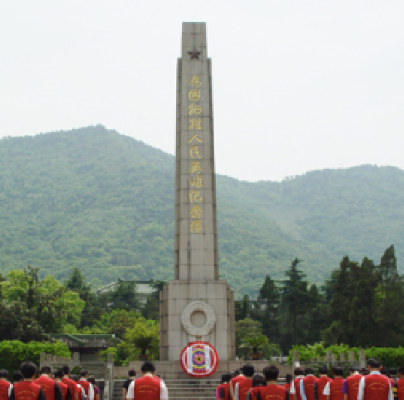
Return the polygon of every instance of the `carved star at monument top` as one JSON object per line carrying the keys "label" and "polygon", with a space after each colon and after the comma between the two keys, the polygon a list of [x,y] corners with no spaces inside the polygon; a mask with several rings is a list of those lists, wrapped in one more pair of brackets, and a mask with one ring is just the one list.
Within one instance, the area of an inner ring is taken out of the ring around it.
{"label": "carved star at monument top", "polygon": [[191,61],[193,59],[199,59],[199,55],[202,53],[197,51],[196,50],[195,48],[192,52],[188,52],[188,53],[191,57]]}

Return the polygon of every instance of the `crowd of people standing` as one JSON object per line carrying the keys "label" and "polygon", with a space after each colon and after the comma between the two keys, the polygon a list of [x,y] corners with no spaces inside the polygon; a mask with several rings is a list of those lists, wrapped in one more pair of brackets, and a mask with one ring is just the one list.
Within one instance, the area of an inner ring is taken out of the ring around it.
{"label": "crowd of people standing", "polygon": [[10,383],[8,370],[0,370],[0,400],[99,400],[99,390],[95,383],[95,377],[88,377],[88,371],[82,370],[79,376],[71,374],[70,368],[66,366],[52,373],[50,366],[43,366],[37,377],[37,366],[33,363],[28,361],[21,364],[20,370],[14,372]]}
{"label": "crowd of people standing", "polygon": [[[0,400],[100,400],[100,393],[98,388],[95,383],[95,377],[88,377],[88,371],[82,370],[79,376],[71,374],[70,368],[66,366],[52,373],[51,367],[46,366],[42,367],[37,377],[37,368],[35,364],[31,362],[25,362],[21,364],[20,371],[16,371],[10,378],[8,371],[4,370],[0,370]],[[155,374],[155,368],[153,363],[146,361],[141,368],[142,376],[135,380],[136,373],[133,369],[129,371],[129,379],[125,382],[123,392],[123,399],[134,400],[168,400],[168,393],[167,388],[163,380],[159,376]]]}
{"label": "crowd of people standing", "polygon": [[349,375],[345,380],[343,367],[338,366],[332,369],[333,379],[328,376],[329,371],[326,366],[319,367],[319,377],[315,377],[313,368],[305,368],[298,367],[294,369],[294,380],[291,375],[286,375],[286,382],[283,386],[278,384],[279,369],[274,365],[269,365],[263,369],[263,374],[256,374],[253,365],[246,365],[239,371],[222,375],[222,383],[216,389],[216,400],[266,400],[270,399],[291,400],[404,400],[404,367],[400,367],[398,370],[394,368],[389,371],[381,365],[379,360],[373,358],[368,360],[367,368],[361,369],[355,366],[349,367]]}
{"label": "crowd of people standing", "polygon": [[[333,378],[328,377],[329,372],[326,366],[320,367],[318,377],[314,376],[314,371],[311,367],[304,370],[300,367],[295,368],[293,380],[291,375],[286,375],[286,383],[282,385],[278,384],[279,369],[274,365],[269,365],[263,369],[263,374],[257,374],[253,365],[246,364],[238,373],[227,373],[222,375],[222,382],[216,389],[216,400],[371,400],[404,400],[404,367],[387,371],[381,364],[379,360],[373,358],[368,360],[367,369],[360,370],[354,366],[349,367],[349,376],[345,379],[343,367],[336,367],[332,368]],[[99,391],[95,383],[95,379],[88,376],[88,371],[82,370],[80,376],[72,375],[68,365],[52,373],[51,368],[47,366],[42,367],[37,377],[37,366],[31,362],[24,362],[18,371],[14,373],[10,383],[8,370],[0,370],[0,400],[100,400]],[[123,400],[168,400],[168,392],[165,383],[156,373],[153,363],[146,361],[141,368],[142,377],[137,378],[134,370],[128,371],[129,378],[123,385]]]}

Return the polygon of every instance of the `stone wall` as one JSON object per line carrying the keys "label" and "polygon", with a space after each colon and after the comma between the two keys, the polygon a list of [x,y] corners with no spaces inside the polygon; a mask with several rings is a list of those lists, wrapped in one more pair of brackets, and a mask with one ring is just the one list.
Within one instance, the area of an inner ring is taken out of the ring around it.
{"label": "stone wall", "polygon": [[80,365],[79,353],[73,353],[73,356],[70,358],[61,357],[53,355],[42,353],[40,355],[40,368],[41,368],[46,365],[46,366],[50,366],[53,370],[58,369],[66,365],[71,369],[72,369],[77,366]]}

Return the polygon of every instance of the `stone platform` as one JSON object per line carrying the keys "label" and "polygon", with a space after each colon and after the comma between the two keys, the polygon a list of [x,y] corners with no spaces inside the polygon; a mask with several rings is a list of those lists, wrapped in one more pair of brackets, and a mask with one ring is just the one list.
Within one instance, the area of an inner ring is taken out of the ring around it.
{"label": "stone platform", "polygon": [[[196,378],[188,376],[181,368],[179,361],[157,361],[153,362],[156,368],[156,373],[165,380],[199,381],[218,381],[221,379],[221,375],[229,371],[234,371],[240,368],[247,363],[254,365],[256,373],[262,373],[263,368],[271,362],[262,360],[258,361],[247,361],[241,360],[239,361],[220,361],[216,372],[210,376],[205,378]],[[129,369],[135,369],[138,375],[136,376],[140,376],[140,372],[143,362],[139,361],[134,361],[129,363],[129,367],[114,367],[114,377],[115,379],[127,377],[127,373]],[[285,377],[286,374],[293,374],[293,369],[291,365],[279,365],[279,363],[274,363],[280,369],[280,378]]]}
{"label": "stone platform", "polygon": [[[217,386],[221,383],[219,380],[211,380],[207,379],[199,380],[190,380],[168,379],[164,381],[167,387],[170,400],[214,400]],[[122,400],[122,386],[125,380],[114,380],[114,394],[112,400]]]}
{"label": "stone platform", "polygon": [[[170,400],[216,400],[216,388],[221,383],[219,379],[215,379],[207,377],[209,378],[197,379],[165,379],[165,383],[167,387]],[[124,380],[114,380],[114,390],[112,400],[122,400],[122,387]],[[279,378],[278,384],[283,385],[285,382],[283,378]]]}

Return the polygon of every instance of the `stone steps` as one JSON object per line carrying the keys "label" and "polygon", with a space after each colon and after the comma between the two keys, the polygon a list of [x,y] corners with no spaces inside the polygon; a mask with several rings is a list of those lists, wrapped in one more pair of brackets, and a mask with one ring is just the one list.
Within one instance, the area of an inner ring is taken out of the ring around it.
{"label": "stone steps", "polygon": [[[182,400],[186,399],[199,400],[215,400],[216,388],[220,383],[220,381],[215,379],[210,380],[208,379],[196,379],[191,378],[187,379],[166,379],[164,380],[167,387],[170,400]],[[114,380],[114,391],[112,400],[122,400],[122,386],[125,380]],[[278,383],[282,386],[285,382],[284,378],[279,378]]]}
{"label": "stone steps", "polygon": [[122,391],[125,380],[121,380],[115,379],[114,382],[113,392],[112,399],[110,400],[122,400]]}
{"label": "stone steps", "polygon": [[201,400],[215,400],[216,388],[220,382],[215,380],[202,379],[204,380],[195,379],[189,378],[191,379],[167,379],[165,382],[168,389],[169,396],[170,400],[182,400],[186,399]]}
{"label": "stone steps", "polygon": [[[186,399],[199,400],[214,400],[215,398],[216,388],[220,382],[216,380],[196,380],[191,378],[189,379],[168,379],[164,381],[167,387],[170,400],[182,400]],[[122,386],[125,380],[114,380],[113,400],[122,400]]]}

